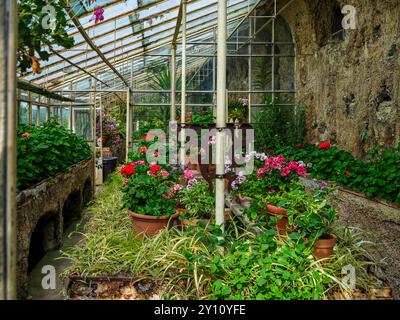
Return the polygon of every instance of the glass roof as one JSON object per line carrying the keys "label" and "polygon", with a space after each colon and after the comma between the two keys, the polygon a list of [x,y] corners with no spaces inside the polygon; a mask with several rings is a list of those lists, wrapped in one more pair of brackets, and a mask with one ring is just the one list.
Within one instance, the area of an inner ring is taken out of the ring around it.
{"label": "glass roof", "polygon": [[[168,63],[171,45],[176,26],[180,4],[180,0],[70,0],[68,14],[77,18],[93,43],[126,80],[130,85],[145,86],[146,78],[143,72],[145,65],[151,62],[156,63]],[[121,80],[90,46],[79,32],[78,28],[75,27],[68,31],[75,41],[74,45],[70,50],[57,47],[52,48],[56,53],[52,54],[47,62],[42,62],[43,71],[39,74],[29,73],[23,78],[50,89],[65,89],[69,83],[96,78],[100,80],[99,87],[121,89],[126,88]],[[187,68],[188,73],[202,65],[208,58],[203,56],[215,54],[215,36],[217,20],[218,1],[206,0],[189,0],[187,4],[187,33],[188,37],[187,54]],[[256,0],[227,0],[227,7],[228,34],[235,30],[255,6],[267,2]],[[93,17],[93,11],[96,6],[101,6],[104,10],[104,20],[95,24]],[[179,73],[181,49],[179,32],[177,51],[177,65]],[[196,45],[191,43],[196,40]],[[81,85],[86,88],[87,84]]]}

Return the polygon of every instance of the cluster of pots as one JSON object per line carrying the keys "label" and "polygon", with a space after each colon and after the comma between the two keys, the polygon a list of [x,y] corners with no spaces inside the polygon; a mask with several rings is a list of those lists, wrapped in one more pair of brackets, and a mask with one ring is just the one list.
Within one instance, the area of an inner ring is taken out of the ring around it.
{"label": "cluster of pots", "polygon": [[[336,245],[336,236],[332,234],[328,234],[315,241],[313,254],[315,258],[320,259],[327,258],[332,255],[334,246]],[[266,208],[270,216],[281,217],[277,219],[276,231],[281,235],[287,235],[288,218],[286,209],[269,204],[267,204]],[[251,202],[253,198],[243,196],[239,194],[237,201],[244,209],[250,207]]]}

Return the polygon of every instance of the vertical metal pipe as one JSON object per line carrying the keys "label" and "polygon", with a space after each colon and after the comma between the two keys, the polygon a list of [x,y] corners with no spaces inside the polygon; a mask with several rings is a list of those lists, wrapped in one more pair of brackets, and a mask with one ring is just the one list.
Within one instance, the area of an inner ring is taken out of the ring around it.
{"label": "vertical metal pipe", "polygon": [[226,42],[227,32],[226,28],[227,22],[226,12],[227,8],[227,0],[222,0],[218,2],[218,22],[217,45],[217,113],[216,126],[218,130],[216,138],[216,224],[223,227],[225,206],[225,181],[224,177],[225,169],[224,165],[225,151],[225,134],[224,130],[226,126],[226,62],[227,46]]}
{"label": "vertical metal pipe", "polygon": [[251,90],[252,92],[252,62],[253,64],[252,51],[253,53],[252,46],[253,26],[253,20],[256,19],[251,17],[254,17],[250,14],[248,18],[249,20],[249,51],[248,72],[248,91],[249,89],[248,98],[248,120],[250,124],[252,121],[251,105],[252,97]]}
{"label": "vertical metal pipe", "polygon": [[131,105],[130,101],[130,97],[131,93],[129,87],[127,90],[126,113],[126,152],[125,161],[128,162],[129,144],[131,133],[131,109],[130,105]]}
{"label": "vertical metal pipe", "polygon": [[50,112],[50,98],[47,98],[46,113],[46,121],[49,121],[50,117],[51,117]]}
{"label": "vertical metal pipe", "polygon": [[16,298],[16,235],[17,231],[16,226],[16,114],[17,110],[16,101],[16,66],[17,18],[17,1],[11,0],[4,0],[0,2],[0,177],[0,277],[0,300],[10,300]]}
{"label": "vertical metal pipe", "polygon": [[187,32],[186,28],[187,26],[186,22],[187,18],[186,15],[187,11],[186,0],[182,0],[182,49],[181,47],[182,53],[182,64],[181,69],[182,67],[181,84],[181,125],[182,123],[181,131],[180,144],[181,142],[180,151],[180,161],[183,165],[185,162],[185,148],[186,132],[185,128],[186,110],[186,43],[187,39],[186,38]]}
{"label": "vertical metal pipe", "polygon": [[171,98],[170,121],[174,122],[175,120],[176,122],[176,44],[173,44],[171,50],[172,50],[171,65]]}
{"label": "vertical metal pipe", "polygon": [[28,92],[28,101],[29,99],[28,108],[28,124],[31,125],[32,125],[32,111],[33,113],[32,108],[32,96],[31,92]]}

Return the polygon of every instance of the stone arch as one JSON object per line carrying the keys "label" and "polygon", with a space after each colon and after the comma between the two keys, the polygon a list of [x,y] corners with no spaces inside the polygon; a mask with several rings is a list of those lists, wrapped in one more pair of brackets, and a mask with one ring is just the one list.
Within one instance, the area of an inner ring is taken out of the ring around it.
{"label": "stone arch", "polygon": [[85,206],[92,200],[93,196],[93,188],[92,181],[90,177],[88,177],[85,182],[83,186],[82,193],[83,206]]}
{"label": "stone arch", "polygon": [[72,192],[71,192],[65,201],[63,205],[62,213],[63,221],[63,228],[64,232],[70,226],[73,221],[78,219],[81,217],[82,207],[82,195],[80,191],[81,190],[76,190]]}
{"label": "stone arch", "polygon": [[50,211],[41,216],[31,234],[30,239],[29,245],[28,266],[28,274],[36,265],[48,251],[58,248],[60,245],[62,240],[62,236],[60,228],[60,216],[57,211]]}

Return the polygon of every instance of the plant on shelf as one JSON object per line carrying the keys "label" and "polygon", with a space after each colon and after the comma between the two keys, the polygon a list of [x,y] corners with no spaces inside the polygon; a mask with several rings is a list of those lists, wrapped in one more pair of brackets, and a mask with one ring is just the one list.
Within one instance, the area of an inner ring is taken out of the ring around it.
{"label": "plant on shelf", "polygon": [[215,194],[210,192],[208,183],[204,180],[200,180],[194,181],[192,180],[188,186],[181,190],[180,194],[182,203],[185,208],[184,219],[195,219],[196,223],[199,220],[206,220],[210,219],[215,208]]}
{"label": "plant on shelf", "polygon": [[128,213],[132,218],[136,234],[141,234],[146,233],[151,236],[161,229],[166,227],[170,221],[175,219],[180,215],[176,211],[176,204],[175,195],[176,191],[180,190],[181,186],[176,184],[169,180],[170,173],[157,164],[147,164],[143,161],[137,161],[129,164],[123,167],[120,172],[125,178],[125,184],[123,188],[124,197],[123,195],[124,208],[128,209]]}
{"label": "plant on shelf", "polygon": [[[200,107],[199,109],[189,113],[187,116],[186,121],[189,125],[192,124],[198,124],[205,125],[212,124],[215,122],[215,118],[213,114],[213,109],[210,105],[210,107]],[[178,117],[178,122],[180,122],[182,117]]]}
{"label": "plant on shelf", "polygon": [[102,132],[102,143],[103,147],[111,147],[115,146],[119,144],[124,140],[124,136],[121,132],[119,123],[109,114],[97,110],[96,117],[96,128],[97,132]]}
{"label": "plant on shelf", "polygon": [[242,123],[243,122],[247,119],[248,115],[248,99],[247,99],[239,98],[241,99],[232,100],[228,102],[228,117],[231,122],[238,122]]}
{"label": "plant on shelf", "polygon": [[66,1],[53,1],[49,2],[41,0],[23,0],[18,2],[18,40],[17,55],[18,67],[22,73],[26,73],[30,68],[34,74],[41,73],[40,60],[48,61],[53,47],[69,49],[74,45],[74,38],[68,34],[68,30],[73,26],[68,22],[67,15],[67,5]]}
{"label": "plant on shelf", "polygon": [[45,179],[53,176],[63,171],[72,165],[88,158],[92,156],[92,152],[90,147],[87,142],[59,124],[55,119],[51,119],[39,127],[20,125],[17,130],[17,182],[18,190],[23,190]]}

